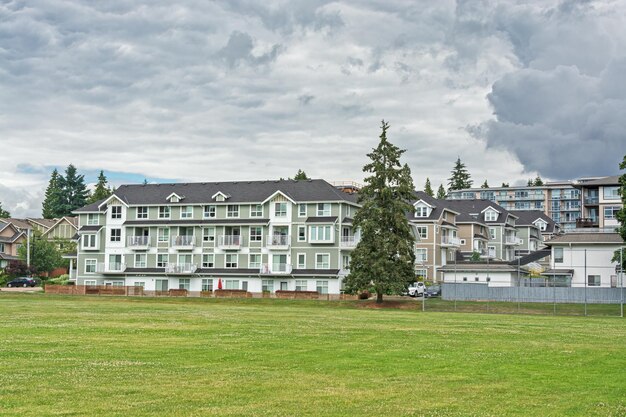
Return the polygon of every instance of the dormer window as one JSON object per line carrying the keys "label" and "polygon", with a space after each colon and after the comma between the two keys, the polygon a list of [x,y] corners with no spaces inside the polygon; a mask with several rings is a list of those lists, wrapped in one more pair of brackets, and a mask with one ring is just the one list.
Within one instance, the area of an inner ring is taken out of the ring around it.
{"label": "dormer window", "polygon": [[429,215],[428,210],[429,212],[428,207],[424,206],[417,206],[415,212],[415,217],[428,217]]}
{"label": "dormer window", "polygon": [[487,210],[485,213],[485,221],[492,222],[497,220],[498,214],[496,211],[491,210]]}
{"label": "dormer window", "polygon": [[212,198],[213,199],[218,202],[223,202],[230,198],[230,195],[220,191],[219,191],[213,195]]}
{"label": "dormer window", "polygon": [[535,224],[536,228],[537,226],[541,231],[545,231],[547,228],[547,223],[543,221],[537,221]]}

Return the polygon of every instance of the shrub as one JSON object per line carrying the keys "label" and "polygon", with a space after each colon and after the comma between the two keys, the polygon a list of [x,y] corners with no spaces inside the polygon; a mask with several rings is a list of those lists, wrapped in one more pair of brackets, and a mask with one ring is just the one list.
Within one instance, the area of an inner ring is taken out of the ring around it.
{"label": "shrub", "polygon": [[358,298],[362,300],[369,299],[371,297],[371,293],[367,290],[360,293],[359,292]]}
{"label": "shrub", "polygon": [[58,276],[60,277],[52,278],[47,280],[46,283],[56,285],[69,285],[69,275],[65,274],[63,275]]}

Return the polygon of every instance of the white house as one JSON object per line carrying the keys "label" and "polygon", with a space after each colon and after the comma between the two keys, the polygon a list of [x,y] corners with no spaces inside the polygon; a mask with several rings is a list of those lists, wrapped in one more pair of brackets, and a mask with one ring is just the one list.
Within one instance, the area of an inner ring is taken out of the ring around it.
{"label": "white house", "polygon": [[572,287],[616,287],[623,286],[620,282],[620,278],[616,270],[617,263],[611,261],[614,252],[625,245],[619,233],[604,233],[595,231],[586,233],[580,232],[568,233],[554,238],[544,243],[551,248],[551,269],[543,274],[570,281]]}

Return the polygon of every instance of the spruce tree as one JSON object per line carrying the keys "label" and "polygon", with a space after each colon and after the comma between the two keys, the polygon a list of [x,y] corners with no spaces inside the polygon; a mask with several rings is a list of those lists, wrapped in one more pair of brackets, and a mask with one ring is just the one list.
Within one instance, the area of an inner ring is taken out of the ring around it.
{"label": "spruce tree", "polygon": [[96,186],[93,193],[91,195],[88,200],[89,204],[99,201],[108,197],[112,194],[112,192],[108,185],[107,179],[102,170],[101,169]]}
{"label": "spruce tree", "polygon": [[294,177],[293,179],[296,180],[308,180],[309,178],[303,170],[299,169],[297,173]]}
{"label": "spruce tree", "polygon": [[11,216],[11,215],[7,210],[3,209],[2,204],[0,201],[0,218],[10,218]]}
{"label": "spruce tree", "polygon": [[532,179],[528,179],[527,184],[528,187],[532,187],[534,184],[533,180]]}
{"label": "spruce tree", "polygon": [[503,188],[507,188],[509,187],[509,183],[507,183],[503,182],[501,186]]}
{"label": "spruce tree", "polygon": [[439,199],[445,199],[447,196],[445,189],[441,183],[440,185],[437,192],[436,198]]}
{"label": "spruce tree", "polygon": [[533,184],[533,186],[539,187],[544,185],[544,183],[540,176],[537,176],[534,181]]}
{"label": "spruce tree", "polygon": [[424,192],[429,195],[429,196],[434,197],[434,192],[432,188],[431,183],[428,177],[427,176],[426,182],[424,188]]}
{"label": "spruce tree", "polygon": [[84,175],[79,175],[76,168],[70,163],[65,172],[65,176],[61,182],[62,188],[62,204],[63,212],[61,216],[70,216],[73,211],[86,205],[88,196],[88,191],[84,181]]}
{"label": "spruce tree", "polygon": [[489,188],[489,186],[487,180],[485,180],[483,184],[482,183],[481,188]]}
{"label": "spruce tree", "polygon": [[451,172],[451,176],[448,183],[449,185],[448,191],[459,190],[464,189],[471,188],[473,182],[467,169],[465,165],[461,161],[459,156],[452,171]]}
{"label": "spruce tree", "polygon": [[400,157],[405,152],[389,142],[387,138],[388,123],[383,121],[379,144],[368,156],[371,161],[364,166],[363,171],[372,174],[365,179],[365,185],[360,191],[358,201],[362,206],[354,218],[354,227],[360,229],[361,239],[351,256],[350,273],[346,278],[346,288],[354,290],[362,290],[373,287],[377,294],[377,303],[382,303],[384,293],[400,293],[408,283],[415,279],[414,264],[414,236],[406,214],[413,210],[411,202],[414,198],[414,187],[409,166],[400,164]]}
{"label": "spruce tree", "polygon": [[63,179],[55,167],[51,175],[48,186],[45,192],[45,197],[42,206],[42,218],[50,219],[62,217],[63,213],[63,194],[62,185]]}

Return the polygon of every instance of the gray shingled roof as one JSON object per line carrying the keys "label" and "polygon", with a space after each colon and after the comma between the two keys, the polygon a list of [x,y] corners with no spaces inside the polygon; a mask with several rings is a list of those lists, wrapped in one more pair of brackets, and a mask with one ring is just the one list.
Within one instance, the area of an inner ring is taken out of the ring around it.
{"label": "gray shingled roof", "polygon": [[609,176],[597,179],[596,180],[584,181],[575,184],[576,187],[590,187],[610,185],[615,185],[615,186],[619,185],[619,176]]}
{"label": "gray shingled roof", "polygon": [[536,220],[540,218],[546,221],[547,225],[546,230],[541,233],[549,233],[553,232],[556,224],[552,218],[547,215],[542,211],[538,210],[529,210],[525,211],[521,210],[511,211],[519,219],[515,221],[517,226],[529,226],[533,225]]}
{"label": "gray shingled roof", "polygon": [[443,210],[447,208],[446,201],[437,199],[429,195],[422,191],[415,191],[415,200],[410,203],[414,204],[421,200],[433,207],[433,209],[428,217],[415,217],[414,213],[407,214],[407,217],[412,221],[418,222],[423,221],[429,221],[429,222],[437,220],[441,217]]}
{"label": "gray shingled roof", "polygon": [[[461,199],[459,200],[445,200],[444,204],[452,210],[462,213],[457,218],[457,223],[468,222],[477,222],[485,225],[492,224],[504,224],[508,215],[516,216],[498,204],[489,200],[477,199]],[[488,207],[492,207],[499,212],[499,215],[495,221],[484,221],[484,214],[480,213]],[[477,213],[478,217],[470,216]]]}
{"label": "gray shingled roof", "polygon": [[624,241],[618,233],[596,233],[590,232],[580,233],[573,232],[558,236],[557,236],[543,243],[549,246],[557,244],[567,244],[571,243],[576,244],[601,244],[624,245]]}
{"label": "gray shingled roof", "polygon": [[[113,194],[129,205],[149,205],[168,204],[167,197],[174,193],[185,198],[178,204],[208,204],[215,201],[211,197],[220,192],[230,196],[225,203],[249,203],[262,202],[275,193],[280,191],[296,202],[318,201],[343,201],[356,203],[357,195],[342,192],[324,180],[298,180],[246,181],[220,182],[125,185],[120,186]],[[76,210],[76,212],[96,211],[101,201]]]}

